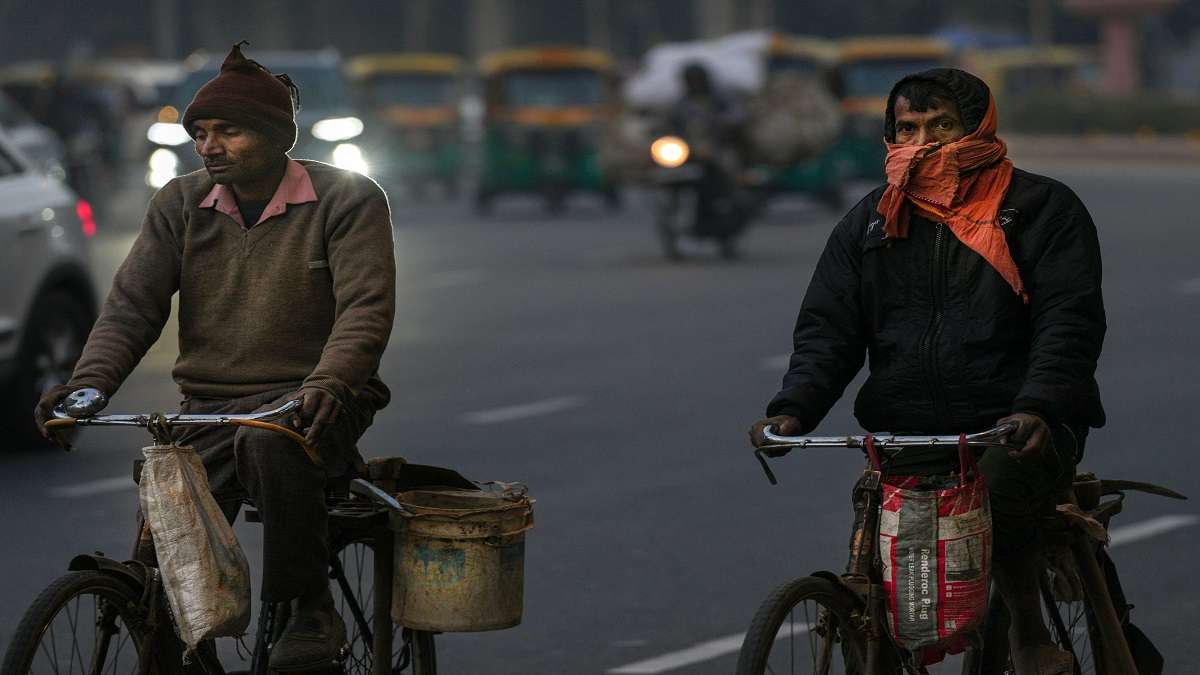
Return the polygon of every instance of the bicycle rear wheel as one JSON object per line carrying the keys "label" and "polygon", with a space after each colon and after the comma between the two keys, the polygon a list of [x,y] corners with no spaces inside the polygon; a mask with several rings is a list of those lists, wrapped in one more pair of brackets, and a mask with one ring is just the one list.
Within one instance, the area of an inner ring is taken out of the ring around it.
{"label": "bicycle rear wheel", "polygon": [[[354,538],[341,543],[337,552],[349,594],[339,582],[332,585],[336,605],[345,623],[350,651],[344,666],[346,675],[371,675],[374,662],[371,645],[371,619],[374,609],[375,594],[374,571],[374,542],[369,538]],[[394,626],[392,673],[408,675],[436,675],[436,656],[433,633]]]}
{"label": "bicycle rear wheel", "polygon": [[827,579],[816,577],[806,577],[791,581],[772,592],[757,611],[742,646],[736,671],[738,675],[795,674],[839,675],[844,674],[865,675],[865,637],[852,625],[851,616],[856,609],[854,601]]}
{"label": "bicycle rear wheel", "polygon": [[153,664],[152,639],[142,622],[141,596],[130,585],[108,574],[95,571],[76,571],[58,578],[43,591],[28,609],[18,626],[0,668],[0,675],[63,674],[77,673],[126,675],[139,672],[141,665],[139,653],[146,650],[145,658],[152,661],[150,673],[163,672]]}

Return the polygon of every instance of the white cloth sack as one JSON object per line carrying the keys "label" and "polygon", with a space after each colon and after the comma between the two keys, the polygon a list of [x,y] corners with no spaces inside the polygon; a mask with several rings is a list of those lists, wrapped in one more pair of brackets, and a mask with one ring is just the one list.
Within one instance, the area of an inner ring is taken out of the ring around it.
{"label": "white cloth sack", "polygon": [[139,491],[141,510],[152,534],[163,584],[173,613],[179,638],[193,651],[200,641],[221,636],[237,636],[244,633],[250,621],[251,601],[249,566],[232,529],[211,493],[206,472],[199,456],[190,446],[156,445],[142,448],[146,459],[142,472]]}

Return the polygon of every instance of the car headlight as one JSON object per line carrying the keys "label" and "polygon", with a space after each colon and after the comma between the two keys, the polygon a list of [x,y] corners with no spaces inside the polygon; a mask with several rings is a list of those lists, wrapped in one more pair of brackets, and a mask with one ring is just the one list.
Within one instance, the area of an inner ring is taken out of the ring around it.
{"label": "car headlight", "polygon": [[655,140],[651,146],[651,156],[657,165],[667,168],[677,168],[687,162],[690,152],[688,144],[680,138],[672,136],[665,136]]}
{"label": "car headlight", "polygon": [[355,117],[326,118],[317,122],[312,127],[311,132],[314,137],[322,141],[333,142],[347,140],[358,136],[363,132],[364,126],[362,121]]}
{"label": "car headlight", "polygon": [[147,184],[155,188],[160,188],[178,175],[179,158],[174,151],[166,148],[157,148],[150,156],[148,162],[149,170],[146,177]]}
{"label": "car headlight", "polygon": [[147,132],[147,139],[153,143],[164,146],[177,146],[190,142],[192,139],[185,128],[181,124],[157,122],[150,126]]}
{"label": "car headlight", "polygon": [[359,146],[349,143],[344,143],[336,146],[332,154],[332,163],[339,168],[357,172],[366,175],[369,173],[369,166],[365,159]]}

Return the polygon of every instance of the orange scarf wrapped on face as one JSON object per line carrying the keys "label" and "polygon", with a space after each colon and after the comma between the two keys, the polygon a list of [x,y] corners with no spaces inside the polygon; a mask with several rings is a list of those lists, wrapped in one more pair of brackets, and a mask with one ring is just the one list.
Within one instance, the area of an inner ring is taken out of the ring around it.
{"label": "orange scarf wrapped on face", "polygon": [[1011,182],[1013,165],[1006,157],[1007,145],[996,136],[997,120],[995,99],[990,97],[985,117],[974,132],[952,143],[917,146],[888,143],[886,170],[888,185],[878,205],[878,210],[885,220],[885,237],[905,239],[908,235],[910,210],[915,207],[923,217],[936,222],[944,222],[960,242],[984,258],[1027,303],[1028,298],[1004,234],[997,221],[999,210]]}

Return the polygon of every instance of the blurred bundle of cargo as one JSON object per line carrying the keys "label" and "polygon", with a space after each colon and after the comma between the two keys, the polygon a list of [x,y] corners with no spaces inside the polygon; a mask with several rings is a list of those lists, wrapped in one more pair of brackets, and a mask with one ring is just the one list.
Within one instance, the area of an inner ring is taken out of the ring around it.
{"label": "blurred bundle of cargo", "polygon": [[815,157],[827,148],[836,136],[842,124],[836,100],[827,84],[826,76],[833,51],[821,40],[782,37],[762,32],[747,32],[709,41],[663,44],[647,52],[642,68],[626,84],[624,94],[625,114],[622,121],[621,145],[632,167],[646,166],[653,118],[660,116],[684,96],[681,74],[686,65],[699,64],[707,69],[717,90],[726,98],[746,105],[749,115],[744,135],[746,160],[750,163],[780,166]]}
{"label": "blurred bundle of cargo", "polygon": [[373,164],[373,175],[388,186],[403,187],[408,195],[420,198],[430,185],[440,185],[449,197],[457,194],[462,164],[462,148],[459,112],[463,63],[459,57],[445,54],[402,53],[360,55],[348,63],[347,70],[356,89],[361,108],[369,119],[368,132],[371,147],[377,149],[377,159]]}
{"label": "blurred bundle of cargo", "polygon": [[577,191],[597,192],[611,208],[620,204],[616,179],[600,160],[600,148],[614,111],[614,72],[610,56],[600,51],[570,47],[545,47],[504,51],[485,57],[479,65],[484,95],[483,144],[476,207],[482,213],[489,212],[496,196],[514,193],[533,193],[541,195],[551,213],[563,210],[568,194]]}

